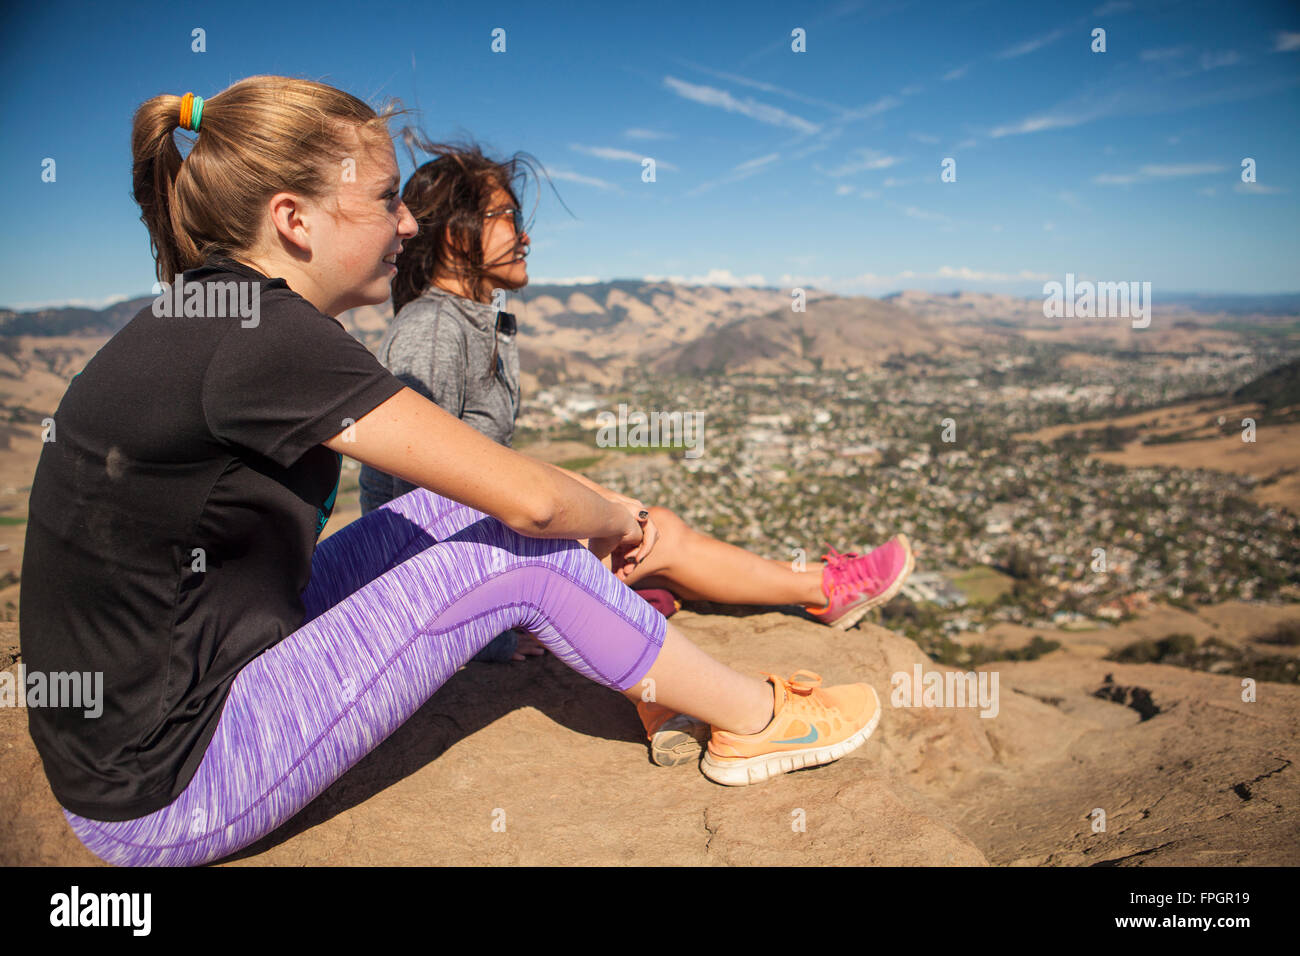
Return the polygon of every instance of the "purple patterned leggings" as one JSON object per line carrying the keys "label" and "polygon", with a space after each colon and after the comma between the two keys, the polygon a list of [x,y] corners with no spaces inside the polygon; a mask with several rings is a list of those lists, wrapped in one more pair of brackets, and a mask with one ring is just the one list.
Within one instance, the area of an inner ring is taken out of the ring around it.
{"label": "purple patterned leggings", "polygon": [[245,666],[234,680],[215,733],[193,778],[172,804],[138,819],[118,822],[93,821],[63,810],[76,835],[99,858],[118,865],[197,865],[220,859],[262,838],[293,816],[407,720],[456,671],[499,633],[515,626],[531,632],[566,665],[608,687],[624,691],[641,680],[659,653],[667,630],[664,617],[611,574],[591,552],[572,541],[526,538],[478,511],[420,488],[389,502],[321,541],[314,555],[303,626]]}

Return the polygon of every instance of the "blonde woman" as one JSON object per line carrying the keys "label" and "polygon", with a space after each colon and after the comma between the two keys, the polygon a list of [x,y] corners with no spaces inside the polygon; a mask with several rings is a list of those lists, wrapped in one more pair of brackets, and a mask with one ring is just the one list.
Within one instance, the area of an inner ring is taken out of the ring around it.
{"label": "blonde woman", "polygon": [[[600,560],[643,561],[652,549],[637,513],[590,490],[561,472],[492,441],[401,383],[336,321],[339,312],[387,299],[396,257],[418,228],[401,197],[389,118],[348,93],[306,80],[260,75],[242,80],[210,99],[161,94],[138,108],[132,130],[134,194],[151,237],[160,281],[181,277],[181,295],[161,296],[110,339],[68,386],[38,464],[31,493],[20,610],[21,651],[29,673],[103,673],[103,713],[65,707],[32,707],[29,726],[54,793],[77,837],[106,862],[133,865],[191,865],[216,860],[254,842],[290,818],[405,721],[467,660],[503,629],[525,628],[573,669],[635,700],[650,685],[663,705],[699,715],[715,729],[701,769],[714,781],[738,786],[801,766],[831,762],[861,744],[880,718],[879,700],[866,683],[823,689],[811,675],[761,680],[736,673],[703,653],[613,575]],[[317,543],[334,501],[343,453],[419,487]],[[173,139],[177,127],[195,131],[194,146],[183,159]]]}

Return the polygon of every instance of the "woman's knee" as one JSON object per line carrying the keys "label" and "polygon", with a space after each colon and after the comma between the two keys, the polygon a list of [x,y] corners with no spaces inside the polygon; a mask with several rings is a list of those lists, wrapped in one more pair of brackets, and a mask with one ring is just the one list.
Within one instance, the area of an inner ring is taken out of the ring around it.
{"label": "woman's knee", "polygon": [[666,565],[671,563],[670,556],[687,543],[693,532],[683,519],[670,509],[659,506],[652,506],[649,510],[651,520],[658,530],[659,538],[652,555],[652,564],[654,552],[660,552],[662,563]]}
{"label": "woman's knee", "polygon": [[672,510],[662,506],[654,505],[649,508],[650,519],[656,524],[662,536],[666,534],[677,534],[691,530],[685,521]]}

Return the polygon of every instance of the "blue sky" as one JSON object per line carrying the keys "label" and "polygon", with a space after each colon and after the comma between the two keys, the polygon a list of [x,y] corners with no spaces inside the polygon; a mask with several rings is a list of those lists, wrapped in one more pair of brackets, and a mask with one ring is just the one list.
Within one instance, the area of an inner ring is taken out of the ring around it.
{"label": "blue sky", "polygon": [[[532,280],[666,276],[724,284],[813,285],[845,293],[879,295],[904,288],[1041,294],[1043,281],[1065,277],[1150,281],[1157,304],[1161,293],[1300,291],[1300,6],[1290,2],[1007,2],[741,3],[557,4],[321,3],[26,4],[5,10],[0,27],[0,167],[5,228],[0,253],[0,305],[22,308],[73,302],[98,306],[149,292],[154,276],[148,238],[130,194],[129,130],[133,109],[152,95],[190,91],[209,97],[247,74],[276,73],[325,81],[373,102],[391,95],[420,110],[423,128],[435,139],[471,135],[498,155],[526,149],[547,167],[572,215],[544,190],[533,229]],[[57,182],[40,181],[45,157],[57,161]],[[194,27],[206,30],[206,53],[190,50]],[[943,159],[955,159],[956,182],[940,182]],[[491,52],[493,28],[505,29],[506,52]],[[1242,183],[1241,162],[1255,159],[1256,183]],[[645,157],[656,160],[656,182],[641,181]],[[806,32],[806,53],[791,50],[793,29]],[[1106,52],[1090,50],[1097,27],[1105,29]]]}

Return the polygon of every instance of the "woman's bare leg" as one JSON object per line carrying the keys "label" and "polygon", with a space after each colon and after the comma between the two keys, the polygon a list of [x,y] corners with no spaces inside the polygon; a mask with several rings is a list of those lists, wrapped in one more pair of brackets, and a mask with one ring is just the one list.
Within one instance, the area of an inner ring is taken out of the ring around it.
{"label": "woman's bare leg", "polygon": [[649,514],[661,535],[644,564],[633,571],[625,581],[629,586],[666,585],[679,597],[689,600],[704,600],[726,604],[802,604],[821,607],[827,602],[822,589],[822,562],[809,562],[809,569],[801,572],[794,571],[790,562],[767,559],[694,530],[671,510],[654,505]]}
{"label": "woman's bare leg", "polygon": [[[647,560],[623,580],[630,586],[668,588],[681,599],[710,601],[723,604],[748,604],[767,605],[800,604],[817,607],[825,605],[826,599],[822,589],[822,565],[820,561],[811,562],[811,570],[796,572],[788,562],[767,559],[694,530],[670,509],[652,506],[649,515],[659,531],[659,538]],[[519,661],[545,652],[536,640],[522,640],[513,659]],[[609,556],[602,559],[607,568],[611,565]],[[588,547],[588,541],[584,539],[579,542]]]}
{"label": "woman's bare leg", "polygon": [[649,699],[678,712],[691,714],[715,726],[741,734],[757,733],[769,724],[773,716],[774,691],[769,683],[739,673],[712,658],[694,644],[669,622],[663,646],[643,681],[623,692],[630,701]]}

